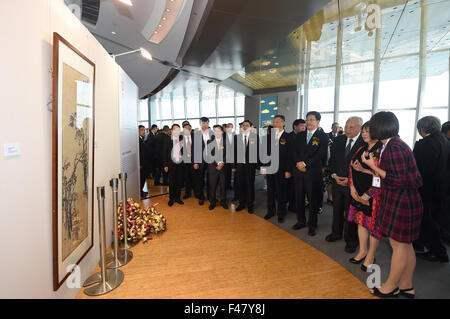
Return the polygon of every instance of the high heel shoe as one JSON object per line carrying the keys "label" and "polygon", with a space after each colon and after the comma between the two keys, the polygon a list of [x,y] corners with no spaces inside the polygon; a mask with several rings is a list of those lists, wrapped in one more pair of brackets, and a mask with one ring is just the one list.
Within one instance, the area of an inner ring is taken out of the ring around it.
{"label": "high heel shoe", "polygon": [[373,290],[373,295],[374,295],[380,298],[397,298],[399,295],[399,289],[398,287],[396,288],[391,292],[386,294],[381,292],[380,291],[378,288],[374,287]]}
{"label": "high heel shoe", "polygon": [[359,264],[363,261],[365,260],[366,256],[362,258],[359,260],[354,259],[356,258],[350,258],[349,261],[350,263],[355,264]]}
{"label": "high heel shoe", "polygon": [[405,297],[409,299],[413,299],[415,298],[415,294],[409,293],[406,292],[414,290],[414,288],[410,288],[408,289],[400,289],[400,295]]}
{"label": "high heel shoe", "polygon": [[[367,267],[369,266],[365,266],[364,263],[361,265],[361,270],[365,272],[367,272]],[[376,260],[376,258],[374,258],[374,260],[372,264],[375,264]]]}

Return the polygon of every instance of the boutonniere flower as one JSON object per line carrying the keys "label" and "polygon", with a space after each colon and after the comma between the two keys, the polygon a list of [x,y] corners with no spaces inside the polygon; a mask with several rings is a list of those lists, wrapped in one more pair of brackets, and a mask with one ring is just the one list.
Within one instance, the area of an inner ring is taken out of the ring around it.
{"label": "boutonniere flower", "polygon": [[255,141],[252,137],[250,140],[251,145],[252,144],[256,143],[255,142]]}
{"label": "boutonniere flower", "polygon": [[374,158],[379,158],[380,150],[381,149],[378,149],[372,152],[371,153]]}
{"label": "boutonniere flower", "polygon": [[319,145],[320,139],[318,137],[314,137],[312,143],[313,146],[315,146]]}
{"label": "boutonniere flower", "polygon": [[286,139],[285,138],[281,138],[280,140],[280,144],[283,145],[287,144],[286,143]]}
{"label": "boutonniere flower", "polygon": [[224,149],[224,148],[223,144],[221,147],[220,145],[220,149]]}

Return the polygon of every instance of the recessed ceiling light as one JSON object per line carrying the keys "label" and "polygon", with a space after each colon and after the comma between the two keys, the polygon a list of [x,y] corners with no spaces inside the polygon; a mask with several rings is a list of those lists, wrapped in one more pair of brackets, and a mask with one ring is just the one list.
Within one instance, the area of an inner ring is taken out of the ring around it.
{"label": "recessed ceiling light", "polygon": [[116,32],[114,31],[110,32],[114,35],[116,35]]}
{"label": "recessed ceiling light", "polygon": [[131,1],[132,0],[118,0],[121,2],[127,5],[132,6],[133,5]]}
{"label": "recessed ceiling light", "polygon": [[168,18],[164,17],[163,16],[162,20],[166,20]]}
{"label": "recessed ceiling light", "polygon": [[166,9],[167,12],[170,12],[170,9]]}

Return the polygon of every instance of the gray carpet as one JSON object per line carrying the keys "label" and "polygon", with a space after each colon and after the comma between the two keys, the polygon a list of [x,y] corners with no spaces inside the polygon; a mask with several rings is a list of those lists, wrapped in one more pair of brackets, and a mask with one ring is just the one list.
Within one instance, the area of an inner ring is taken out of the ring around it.
{"label": "gray carpet", "polygon": [[[343,266],[356,277],[365,283],[369,274],[364,272],[360,269],[360,265],[354,265],[348,262],[349,258],[354,257],[356,254],[349,254],[344,251],[345,243],[343,240],[332,243],[325,242],[325,237],[331,232],[332,214],[332,207],[324,202],[323,207],[323,212],[318,218],[318,224],[317,235],[313,237],[307,235],[308,229],[304,228],[300,230],[292,230],[291,228],[296,222],[296,213],[288,212],[284,223],[279,224],[276,217],[271,218],[269,221],[319,250],[327,255]],[[416,292],[416,298],[425,299],[431,298],[436,299],[450,298],[450,263],[432,263],[418,258],[414,281],[414,285]],[[382,277],[382,282],[386,281],[389,271],[390,261],[392,250],[387,239],[383,238],[379,245],[376,254],[376,263],[381,267]],[[260,174],[256,179],[256,189],[255,214],[263,218],[266,213],[266,193],[263,189],[264,185],[264,178]]]}

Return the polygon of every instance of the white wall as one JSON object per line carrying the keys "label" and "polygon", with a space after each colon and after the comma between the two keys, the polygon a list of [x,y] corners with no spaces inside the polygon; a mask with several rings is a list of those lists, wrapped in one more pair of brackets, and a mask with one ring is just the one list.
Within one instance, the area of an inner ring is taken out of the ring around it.
{"label": "white wall", "polygon": [[[52,44],[53,34],[55,30],[96,64],[95,101],[95,136],[98,146],[95,150],[94,187],[106,185],[107,241],[111,241],[112,216],[111,193],[108,183],[111,177],[116,176],[120,169],[119,146],[118,66],[96,40],[63,4],[63,0],[17,0],[2,2],[0,13],[1,37],[3,45],[0,54],[2,64],[2,75],[0,79],[0,203],[0,255],[0,298],[74,298],[79,289],[70,289],[64,284],[57,292],[53,292],[52,245],[52,144],[52,115],[47,106],[52,90],[51,74],[48,70],[52,64]],[[90,274],[99,260],[97,203],[95,194],[94,235],[94,247],[80,264],[83,280]],[[6,159],[3,155],[4,143],[20,143],[21,156]]]}

